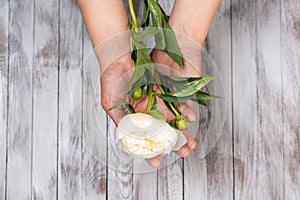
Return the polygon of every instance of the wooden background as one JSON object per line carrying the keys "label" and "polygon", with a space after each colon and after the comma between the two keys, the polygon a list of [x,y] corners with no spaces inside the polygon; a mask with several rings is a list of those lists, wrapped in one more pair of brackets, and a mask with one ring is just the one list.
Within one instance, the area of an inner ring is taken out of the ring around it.
{"label": "wooden background", "polygon": [[[0,0],[0,200],[47,199],[169,199],[173,200],[180,199],[300,199],[300,49],[300,0],[223,0],[211,28],[206,44],[207,49],[219,67],[225,86],[228,100],[226,104],[227,113],[224,130],[220,139],[215,147],[204,159],[200,159],[196,149],[187,159],[178,160],[167,168],[147,174],[133,174],[114,171],[93,158],[82,145],[81,138],[76,129],[83,130],[92,130],[96,127],[92,112],[93,102],[89,97],[91,92],[88,86],[95,73],[83,65],[84,58],[92,49],[75,0]],[[83,75],[80,86],[75,89],[81,92],[81,96],[78,100],[84,106],[74,110],[70,103],[72,96],[68,95],[77,77],[78,68]],[[102,110],[103,127],[108,133],[114,132],[114,126]],[[170,13],[173,4],[173,0],[161,0],[163,7]],[[107,156],[118,162],[119,157],[109,150]],[[141,11],[141,1],[136,1],[137,6]],[[132,166],[124,164],[130,172]],[[99,144],[94,144],[96,153]]]}

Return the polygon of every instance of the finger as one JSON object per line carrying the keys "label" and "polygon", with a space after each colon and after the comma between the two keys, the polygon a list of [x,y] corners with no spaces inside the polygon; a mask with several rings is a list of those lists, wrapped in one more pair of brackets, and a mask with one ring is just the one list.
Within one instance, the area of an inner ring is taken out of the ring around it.
{"label": "finger", "polygon": [[186,130],[182,132],[185,136],[187,140],[187,144],[186,144],[188,148],[192,150],[195,149],[197,144],[193,136],[190,132],[189,130]]}
{"label": "finger", "polygon": [[179,103],[181,104],[176,104],[178,109],[183,115],[187,117],[189,121],[195,121],[196,119],[196,115],[190,106],[186,103]]}
{"label": "finger", "polygon": [[114,122],[117,126],[121,120],[126,114],[125,110],[123,109],[125,108],[116,108],[116,109],[109,111],[107,111],[107,113]]}
{"label": "finger", "polygon": [[187,145],[182,146],[178,151],[175,151],[175,153],[181,157],[187,157],[189,155],[190,151],[190,150]]}
{"label": "finger", "polygon": [[158,168],[160,165],[160,159],[161,155],[158,155],[158,156],[151,158],[146,159],[146,160],[150,166],[154,168]]}
{"label": "finger", "polygon": [[141,99],[137,100],[135,100],[131,98],[130,99],[129,101],[131,105],[132,105],[135,110],[135,112],[145,112],[148,102],[148,98],[147,96],[143,96]]}

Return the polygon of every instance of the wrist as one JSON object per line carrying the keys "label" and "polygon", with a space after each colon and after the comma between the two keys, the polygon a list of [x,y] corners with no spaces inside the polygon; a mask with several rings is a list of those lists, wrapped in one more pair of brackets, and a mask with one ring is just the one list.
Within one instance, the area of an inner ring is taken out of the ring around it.
{"label": "wrist", "polygon": [[202,29],[199,28],[199,25],[189,22],[189,23],[181,19],[176,19],[175,17],[171,17],[169,21],[169,24],[174,31],[185,36],[190,38],[195,41],[200,45],[202,45],[204,42],[207,35],[207,32],[208,28]]}

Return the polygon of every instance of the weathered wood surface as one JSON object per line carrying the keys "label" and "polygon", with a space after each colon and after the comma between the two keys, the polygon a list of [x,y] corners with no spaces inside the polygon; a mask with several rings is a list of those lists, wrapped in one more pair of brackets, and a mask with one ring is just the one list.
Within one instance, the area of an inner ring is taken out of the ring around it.
{"label": "weathered wood surface", "polygon": [[294,1],[288,0],[286,1],[281,1],[281,45],[282,89],[282,94],[281,92],[282,100],[283,127],[282,129],[284,142],[280,144],[284,146],[283,161],[284,179],[283,184],[284,198],[289,199],[300,199],[300,123],[300,115],[298,111],[300,108],[300,55],[300,18],[299,13],[300,7],[300,3]]}
{"label": "weathered wood surface", "polygon": [[[207,162],[207,199],[233,199],[233,193],[234,187],[232,170],[233,172],[233,165],[232,158],[233,160],[232,147],[232,102],[231,100],[232,94],[231,82],[232,78],[231,69],[232,64],[231,59],[231,44],[232,40],[231,35],[230,0],[222,0],[219,9],[211,26],[211,28],[207,38],[207,50],[218,67],[223,81],[226,96],[224,104],[220,105],[217,104],[217,109],[222,110],[221,106],[225,106],[226,117],[225,120],[223,130],[218,142],[214,148],[206,158]],[[216,93],[219,93],[221,88],[216,88]],[[220,118],[217,123],[221,123],[222,119]],[[185,179],[189,179],[187,175]]]}
{"label": "weathered wood surface", "polygon": [[33,71],[33,61],[34,13],[34,1],[9,1],[10,14],[9,21],[9,67],[8,108],[7,147],[7,156],[8,158],[6,164],[7,169],[6,180],[6,188],[5,195],[7,199],[14,199],[18,200],[31,198],[32,176],[32,129],[33,125],[32,112],[33,99],[32,97],[33,79],[32,75]]}
{"label": "weathered wood surface", "polygon": [[8,43],[9,9],[9,5],[8,1],[1,1],[0,4],[1,9],[0,18],[0,131],[0,146],[0,199],[5,199],[6,183],[6,155],[7,155],[6,151],[7,123],[7,98],[8,90],[7,92],[8,80],[8,48],[9,44]]}
{"label": "weathered wood surface", "polygon": [[82,144],[81,140],[82,124],[82,108],[75,105],[82,105],[82,84],[77,84],[82,82],[82,78],[81,74],[82,70],[82,54],[83,48],[82,44],[83,30],[82,21],[76,0],[61,0],[59,5],[60,13],[60,17],[59,56],[59,94],[58,99],[59,105],[58,109],[59,117],[58,154],[58,199],[80,199],[82,195],[82,173],[81,175],[82,170],[81,166],[82,162]]}
{"label": "weathered wood surface", "polygon": [[58,28],[59,18],[58,1],[54,0],[50,1],[45,5],[44,1],[40,0],[36,0],[34,10],[35,11],[34,18],[34,38],[33,77],[33,119],[32,142],[32,198],[37,199],[42,199],[46,197],[49,199],[56,199],[57,189],[57,130],[58,108],[57,98],[58,96],[58,60],[59,48],[58,43],[59,35]]}
{"label": "weathered wood surface", "polygon": [[[83,71],[82,75],[83,81],[83,99],[82,110],[83,108],[82,119],[83,127],[81,137],[83,147],[82,152],[82,199],[106,199],[106,156],[107,150],[106,142],[107,126],[107,117],[104,111],[100,107],[101,104],[100,99],[99,78],[95,73],[99,69],[97,60],[95,58],[93,51],[86,29],[84,32],[83,49]],[[95,113],[101,120],[101,122],[95,118]],[[98,104],[95,104],[96,100],[99,100]],[[98,83],[97,85],[93,85],[93,83]]]}
{"label": "weathered wood surface", "polygon": [[[271,1],[245,0],[223,0],[211,28],[206,44],[206,48],[219,68],[226,90],[226,120],[222,135],[214,148],[205,158],[201,158],[197,149],[186,159],[180,159],[165,168],[145,174],[131,174],[136,168],[130,159],[123,160],[120,152],[112,148],[107,142],[114,142],[114,124],[99,107],[100,102],[94,100],[101,95],[93,84],[98,80],[95,70],[97,64],[89,55],[93,51],[75,0],[51,0],[46,3],[41,0],[18,1],[14,0],[1,0],[0,5],[0,171],[0,199],[173,199],[300,199],[300,116],[298,111],[300,107],[300,4],[298,0],[275,0]],[[171,12],[173,0],[160,1],[167,12]],[[143,1],[135,1],[140,19]],[[199,131],[205,131],[206,125],[202,123]]]}

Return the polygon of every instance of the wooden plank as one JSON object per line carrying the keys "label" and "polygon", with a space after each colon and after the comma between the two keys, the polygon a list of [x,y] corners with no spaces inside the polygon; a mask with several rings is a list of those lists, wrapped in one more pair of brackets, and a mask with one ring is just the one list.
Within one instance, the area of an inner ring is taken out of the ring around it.
{"label": "wooden plank", "polygon": [[299,17],[300,3],[296,0],[289,0],[285,1],[281,1],[281,51],[282,59],[281,66],[282,64],[283,96],[283,122],[284,144],[284,199],[300,199],[300,156],[300,115],[298,111],[300,108],[300,91],[299,87],[300,83],[300,56],[300,22]]}
{"label": "wooden plank", "polygon": [[208,166],[207,159],[202,157],[202,151],[201,151],[203,143],[202,144],[203,138],[203,133],[206,133],[209,125],[209,121],[208,108],[204,107],[200,107],[199,113],[197,116],[197,120],[201,115],[201,121],[200,119],[198,130],[190,130],[197,132],[195,139],[197,141],[197,145],[195,149],[191,151],[188,157],[184,161],[184,185],[183,183],[184,189],[184,199],[188,200],[189,199],[193,199],[201,197],[201,199],[208,199]]}
{"label": "wooden plank", "polygon": [[[181,158],[180,158],[174,162],[171,163],[166,167],[159,169],[157,179],[157,185],[158,199],[183,199],[183,162]],[[159,2],[162,7],[168,16],[169,15],[170,15],[174,4],[174,0],[160,0]],[[171,155],[169,159],[171,160],[175,160],[175,155]]]}
{"label": "wooden plank", "polygon": [[82,177],[82,199],[92,200],[93,199],[106,199],[106,161],[107,147],[106,143],[107,123],[107,116],[101,106],[101,96],[99,84],[99,76],[100,76],[98,63],[93,51],[87,32],[84,29],[83,64],[83,129],[82,138],[83,146]]}
{"label": "wooden plank", "polygon": [[[231,30],[230,7],[230,0],[223,0],[221,3],[210,29],[207,39],[207,45],[209,54],[214,62],[216,63],[226,91],[225,103],[216,100],[215,109],[220,111],[226,109],[225,124],[218,142],[212,150],[207,156],[207,183],[207,190],[208,199],[233,199],[233,165],[232,142],[232,104],[231,97],[232,93],[231,88]],[[212,125],[217,128],[219,123],[223,122],[222,114],[217,116]],[[216,84],[213,84],[216,94],[222,94],[223,88],[219,88]],[[218,73],[215,69],[211,69],[216,71],[213,73]],[[187,185],[187,187],[191,187],[191,185]]]}
{"label": "wooden plank", "polygon": [[0,6],[2,11],[0,13],[0,130],[2,130],[0,133],[0,159],[1,157],[0,164],[0,199],[5,199],[6,176],[6,154],[7,156],[6,148],[7,120],[7,95],[8,91],[7,90],[9,82],[8,81],[8,34],[9,12],[9,4],[8,0],[0,1]]}
{"label": "wooden plank", "polygon": [[107,135],[108,155],[107,166],[108,164],[107,175],[108,179],[107,180],[107,193],[108,199],[114,200],[123,199],[133,199],[133,195],[132,191],[133,185],[133,164],[132,160],[125,152],[120,149],[122,149],[121,145],[116,136],[115,126],[112,120],[108,118],[108,131]]}
{"label": "wooden plank", "polygon": [[32,137],[32,69],[33,47],[33,9],[34,1],[12,1],[10,3],[9,44],[9,94],[8,131],[8,149],[7,178],[7,199],[31,199],[31,169]]}
{"label": "wooden plank", "polygon": [[280,37],[279,12],[279,1],[270,2],[264,1],[262,2],[248,2],[248,4],[236,3],[233,6],[233,84],[234,120],[235,178],[235,194],[236,198],[243,198],[270,199],[282,197],[282,164],[282,131],[281,114],[280,112],[274,116],[274,113],[268,111],[281,110],[281,82],[279,76],[281,68],[279,59]]}
{"label": "wooden plank", "polygon": [[256,21],[254,13],[256,8],[254,0],[245,2],[234,0],[232,6],[232,40],[233,90],[233,96],[234,144],[234,166],[235,198],[240,199],[252,198],[256,199],[260,199],[257,184],[258,164],[258,156],[259,152],[257,139],[259,141],[257,110],[257,77],[256,44]]}
{"label": "wooden plank", "polygon": [[260,197],[264,199],[275,199],[280,198],[284,199],[283,194],[283,156],[283,146],[282,117],[282,89],[280,55],[280,0],[275,0],[273,1],[257,1],[256,6],[257,20],[256,18],[257,34],[257,82],[258,120],[259,140],[257,140],[257,148],[259,149],[257,163],[257,169],[259,173],[257,176],[257,185]]}
{"label": "wooden plank", "polygon": [[81,146],[82,114],[82,93],[82,79],[81,75],[82,59],[82,21],[79,9],[75,0],[60,0],[60,38],[59,81],[59,139],[58,143],[59,147],[58,164],[58,199],[81,199],[81,168],[82,156],[81,152],[82,144]]}
{"label": "wooden plank", "polygon": [[56,199],[57,187],[57,129],[58,107],[57,99],[58,97],[58,57],[59,51],[58,36],[58,24],[59,20],[58,16],[58,0],[54,0],[48,1],[46,5],[43,0],[35,0],[35,7],[34,50],[34,70],[33,97],[34,101],[33,108],[33,122],[32,167],[32,199]]}
{"label": "wooden plank", "polygon": [[[180,158],[174,162],[170,162],[166,167],[162,168],[159,169],[158,174],[158,186],[157,193],[158,199],[172,199],[176,200],[183,199],[183,193],[184,195],[183,186],[183,169],[182,171],[183,160],[184,159]],[[174,157],[175,155],[169,157],[169,159],[174,161]]]}
{"label": "wooden plank", "polygon": [[[157,170],[151,169],[151,167],[148,167],[148,163],[145,162],[143,166],[143,164],[138,164],[135,162],[133,167],[133,171],[136,172],[142,172],[140,173],[134,173],[133,176],[133,199],[149,199],[153,200],[157,199]],[[138,0],[134,1],[135,10],[137,15],[137,18],[139,22],[142,20],[144,4],[144,1],[136,1]],[[147,41],[146,45],[149,47],[154,45],[154,41]]]}

